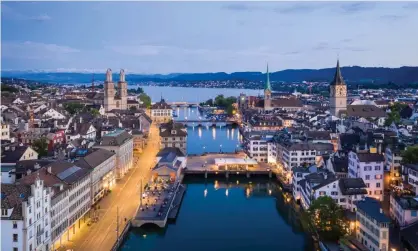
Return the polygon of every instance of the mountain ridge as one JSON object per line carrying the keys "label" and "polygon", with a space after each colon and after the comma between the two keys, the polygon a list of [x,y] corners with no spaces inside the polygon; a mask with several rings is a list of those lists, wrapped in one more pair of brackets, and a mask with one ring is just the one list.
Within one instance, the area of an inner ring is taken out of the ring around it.
{"label": "mountain ridge", "polygon": [[[347,82],[361,82],[384,83],[393,82],[399,84],[406,84],[418,82],[418,66],[404,66],[397,68],[375,67],[348,66],[341,67],[342,75]],[[247,71],[245,72],[234,72],[230,73],[222,72],[192,73],[149,74],[135,74],[137,73],[126,74],[126,80],[131,83],[152,81],[159,82],[168,82],[172,81],[179,82],[202,81],[226,81],[230,80],[247,81],[264,81],[266,73],[261,72]],[[91,83],[93,75],[93,73],[79,72],[52,72],[30,71],[2,71],[2,77],[20,78],[24,79],[47,82],[64,83]],[[300,82],[304,81],[311,82],[324,82],[331,81],[335,72],[335,68],[324,68],[322,69],[288,69],[274,72],[270,72],[270,80],[277,82]],[[101,73],[94,73],[94,79],[99,82],[104,81],[105,76],[105,72]],[[118,71],[112,75],[114,80],[118,80]]]}

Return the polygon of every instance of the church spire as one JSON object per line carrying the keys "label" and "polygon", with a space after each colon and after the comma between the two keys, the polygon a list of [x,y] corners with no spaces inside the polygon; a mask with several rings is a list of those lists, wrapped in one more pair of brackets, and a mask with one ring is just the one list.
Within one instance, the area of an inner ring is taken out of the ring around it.
{"label": "church spire", "polygon": [[330,85],[345,85],[345,83],[342,76],[339,63],[339,60],[337,60],[337,63],[335,75],[333,80]]}
{"label": "church spire", "polygon": [[267,66],[266,77],[267,77],[266,81],[265,90],[267,90],[271,91],[271,86],[269,78],[269,73],[268,64],[267,62]]}

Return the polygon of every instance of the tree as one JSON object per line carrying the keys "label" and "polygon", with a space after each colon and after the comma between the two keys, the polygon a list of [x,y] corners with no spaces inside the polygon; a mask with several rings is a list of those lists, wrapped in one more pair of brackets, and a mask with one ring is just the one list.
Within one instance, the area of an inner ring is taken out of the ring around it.
{"label": "tree", "polygon": [[151,98],[147,95],[145,93],[141,93],[138,97],[139,100],[148,108],[150,108],[151,104]]}
{"label": "tree", "polygon": [[408,105],[404,104],[401,103],[397,102],[396,102],[389,107],[391,112],[388,114],[388,118],[385,121],[385,126],[389,126],[394,122],[395,124],[399,124],[401,119],[400,112],[403,109]]}
{"label": "tree", "polygon": [[84,106],[83,104],[71,102],[72,103],[68,103],[64,105],[64,109],[71,115],[73,115],[81,111],[82,109],[83,111]]}
{"label": "tree", "polygon": [[137,107],[136,106],[132,106],[128,109],[131,111],[136,111],[137,109]]}
{"label": "tree", "polygon": [[94,108],[93,107],[90,111],[91,114],[95,117],[101,116],[100,115],[100,114],[99,110],[98,110]]}
{"label": "tree", "polygon": [[407,147],[407,149],[403,151],[401,155],[402,157],[402,163],[405,164],[418,164],[418,145],[414,145],[414,146]]}
{"label": "tree", "polygon": [[48,150],[48,146],[47,139],[44,137],[37,139],[33,141],[32,146],[33,149],[37,152],[39,157],[46,156],[47,156]]}
{"label": "tree", "polygon": [[347,233],[346,229],[346,224],[343,219],[344,217],[343,209],[329,196],[322,196],[317,199],[313,201],[308,211],[308,214],[311,220],[319,235],[323,238],[327,240],[338,240],[339,238]]}

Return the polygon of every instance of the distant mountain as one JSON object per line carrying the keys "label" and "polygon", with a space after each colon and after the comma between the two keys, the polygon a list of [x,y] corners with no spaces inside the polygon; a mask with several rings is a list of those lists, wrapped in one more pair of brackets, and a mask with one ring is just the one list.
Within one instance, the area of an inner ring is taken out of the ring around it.
{"label": "distant mountain", "polygon": [[[386,83],[391,82],[402,85],[403,84],[418,83],[418,67],[383,68],[351,66],[353,67],[342,67],[341,71],[346,82],[357,83],[365,82],[366,83]],[[214,81],[239,80],[246,81],[264,81],[266,77],[265,73],[257,72],[235,72],[231,73],[219,72],[214,73],[190,73],[156,74],[149,75],[139,74],[127,74],[126,78],[129,83],[136,83],[149,81],[164,82],[175,81],[173,82]],[[62,83],[90,83],[92,80],[92,73],[41,72],[3,71],[1,76],[19,78],[43,82]],[[292,69],[274,72],[270,72],[270,80],[277,82],[281,81],[286,82],[300,82],[304,81],[313,82],[331,81],[335,72],[335,68],[317,69]],[[105,73],[100,74],[94,74],[95,81],[103,81],[105,77]],[[113,79],[118,80],[118,74],[114,74]]]}

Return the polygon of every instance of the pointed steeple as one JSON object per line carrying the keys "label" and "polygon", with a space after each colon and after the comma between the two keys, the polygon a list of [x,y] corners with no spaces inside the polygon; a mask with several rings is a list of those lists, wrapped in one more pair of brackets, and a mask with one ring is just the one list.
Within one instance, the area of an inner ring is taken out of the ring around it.
{"label": "pointed steeple", "polygon": [[269,78],[269,73],[268,64],[267,62],[267,66],[266,77],[267,77],[266,81],[265,90],[267,90],[271,91],[271,86]]}
{"label": "pointed steeple", "polygon": [[342,76],[339,63],[339,60],[337,60],[337,63],[335,75],[333,81],[329,84],[332,85],[345,85],[345,83]]}

